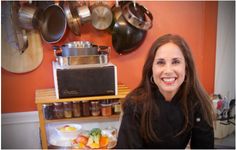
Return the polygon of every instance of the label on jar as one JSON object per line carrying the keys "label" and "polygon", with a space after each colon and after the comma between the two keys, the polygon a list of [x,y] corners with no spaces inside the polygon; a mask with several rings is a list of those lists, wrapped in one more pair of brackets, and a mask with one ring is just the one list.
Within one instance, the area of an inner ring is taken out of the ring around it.
{"label": "label on jar", "polygon": [[73,102],[73,116],[76,117],[80,117],[81,115],[81,109],[80,102]]}
{"label": "label on jar", "polygon": [[64,110],[64,116],[67,118],[71,118],[72,116],[72,110]]}
{"label": "label on jar", "polygon": [[54,111],[53,109],[54,114],[54,118],[59,119],[64,118],[64,111],[62,103],[54,103]]}
{"label": "label on jar", "polygon": [[114,103],[114,113],[120,113],[121,111],[121,107],[120,103],[116,103],[115,105]]}
{"label": "label on jar", "polygon": [[82,108],[83,116],[90,116],[90,109],[89,111],[90,107],[89,101],[82,101]]}
{"label": "label on jar", "polygon": [[102,104],[102,109],[101,107],[102,115],[103,116],[111,116],[112,114],[112,109],[110,104]]}

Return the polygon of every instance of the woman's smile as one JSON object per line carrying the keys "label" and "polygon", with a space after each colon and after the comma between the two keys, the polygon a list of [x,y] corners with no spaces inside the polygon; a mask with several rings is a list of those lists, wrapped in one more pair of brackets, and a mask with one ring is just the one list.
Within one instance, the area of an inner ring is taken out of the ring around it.
{"label": "woman's smile", "polygon": [[173,77],[164,77],[160,79],[165,83],[163,84],[169,85],[173,85],[175,82],[177,78]]}

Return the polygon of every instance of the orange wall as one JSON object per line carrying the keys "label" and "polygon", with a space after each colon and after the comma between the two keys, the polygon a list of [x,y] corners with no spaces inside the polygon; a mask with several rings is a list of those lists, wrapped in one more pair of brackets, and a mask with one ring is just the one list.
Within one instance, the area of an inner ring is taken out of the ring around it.
{"label": "orange wall", "polygon": [[[154,20],[152,29],[148,31],[147,37],[142,45],[135,51],[126,55],[119,55],[112,49],[110,54],[111,62],[118,66],[118,80],[132,89],[140,82],[142,67],[148,51],[153,41],[158,37],[164,34],[169,33],[179,34],[185,38],[191,47],[196,64],[199,76],[203,84],[209,93],[212,93],[214,89],[214,75],[216,43],[217,2],[162,2],[147,1],[138,3],[142,4],[152,12]],[[53,51],[50,44],[43,43],[44,53],[43,63],[36,69],[28,73],[20,74],[16,74],[8,72],[2,69],[2,92],[2,113],[32,111],[36,110],[36,107],[34,98],[36,89],[48,88],[52,88],[54,87],[51,62],[54,60]],[[75,40],[88,40],[100,45],[105,45],[112,46],[111,37],[106,31],[96,31],[89,23],[81,28],[82,33],[81,36],[75,36],[68,30],[62,40],[58,44]]]}

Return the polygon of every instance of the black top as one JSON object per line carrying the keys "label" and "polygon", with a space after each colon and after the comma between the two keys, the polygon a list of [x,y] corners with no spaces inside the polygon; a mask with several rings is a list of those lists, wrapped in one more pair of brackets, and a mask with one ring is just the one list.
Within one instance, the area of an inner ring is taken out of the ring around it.
{"label": "black top", "polygon": [[159,91],[155,93],[155,101],[158,106],[160,110],[160,114],[159,117],[153,117],[153,126],[154,130],[157,134],[161,141],[149,142],[145,142],[140,133],[140,128],[142,108],[142,104],[138,104],[138,109],[136,109],[135,104],[132,100],[126,99],[121,125],[119,130],[118,139],[117,143],[116,148],[163,148],[161,149],[168,148],[172,148],[185,149],[190,139],[191,139],[190,146],[192,148],[214,148],[214,135],[213,128],[209,126],[203,118],[201,111],[200,105],[194,108],[193,116],[190,122],[192,125],[189,130],[178,136],[175,135],[183,128],[184,122],[184,116],[180,108],[180,104],[178,102],[179,99],[175,96],[170,102],[166,102],[164,98]]}

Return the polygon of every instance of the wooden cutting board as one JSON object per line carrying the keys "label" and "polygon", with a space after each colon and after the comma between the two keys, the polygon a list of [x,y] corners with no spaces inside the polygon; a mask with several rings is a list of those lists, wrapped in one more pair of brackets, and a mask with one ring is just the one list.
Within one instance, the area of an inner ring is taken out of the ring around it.
{"label": "wooden cutting board", "polygon": [[1,47],[2,55],[1,53],[2,61],[1,59],[2,67],[3,68],[8,71],[14,73],[25,73],[33,70],[37,68],[41,63],[43,59],[43,49],[40,36],[38,32],[34,30],[31,31],[27,33],[28,39],[28,46],[24,53],[22,54],[16,49],[12,48],[6,40],[6,37],[7,35],[5,30],[2,30],[2,36],[1,41],[2,45]]}

